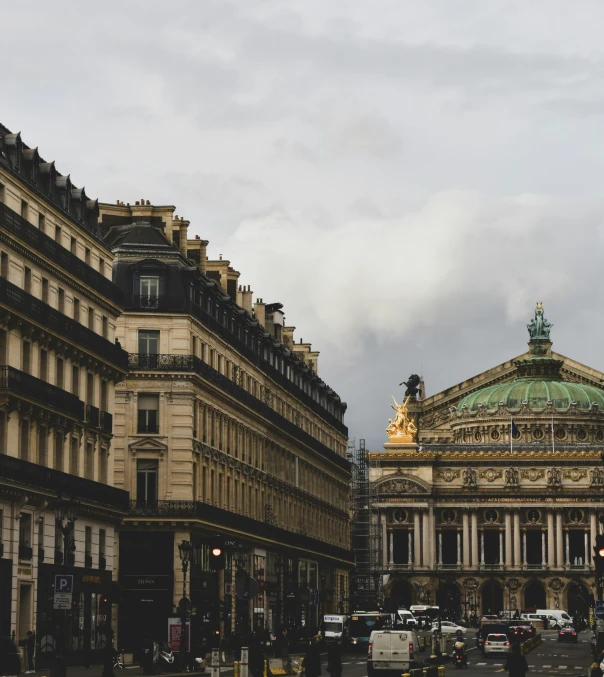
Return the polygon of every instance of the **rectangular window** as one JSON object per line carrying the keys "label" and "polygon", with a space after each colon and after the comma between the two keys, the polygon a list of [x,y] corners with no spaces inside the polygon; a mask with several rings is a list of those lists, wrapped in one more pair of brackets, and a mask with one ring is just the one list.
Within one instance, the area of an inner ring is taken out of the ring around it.
{"label": "rectangular window", "polygon": [[46,229],[46,222],[45,215],[39,213],[38,218],[38,227],[40,231],[40,232],[45,233]]}
{"label": "rectangular window", "polygon": [[75,237],[71,237],[70,240],[70,249],[71,253],[75,255],[77,252],[77,241]]}
{"label": "rectangular window", "polygon": [[20,513],[19,528],[19,559],[24,560],[32,560],[32,513]]}
{"label": "rectangular window", "polygon": [[106,533],[105,529],[99,529],[99,569],[104,570],[106,567]]}
{"label": "rectangular window", "polygon": [[79,384],[80,377],[79,368],[76,366],[72,366],[72,393],[79,397],[80,389],[80,382]]}
{"label": "rectangular window", "polygon": [[72,438],[71,442],[70,451],[70,473],[74,475],[79,475],[79,443],[76,438]]}
{"label": "rectangular window", "polygon": [[44,428],[40,428],[38,434],[38,463],[43,466],[47,466],[47,430]]}
{"label": "rectangular window", "polygon": [[94,310],[93,308],[89,306],[88,309],[88,318],[87,325],[89,329],[93,331],[94,329]]}
{"label": "rectangular window", "polygon": [[98,480],[100,483],[107,484],[108,466],[108,454],[107,450],[104,446],[100,451],[99,456],[99,469]]}
{"label": "rectangular window", "polygon": [[92,527],[86,525],[85,530],[85,565],[88,569],[92,566]]}
{"label": "rectangular window", "polygon": [[138,434],[155,434],[159,432],[159,416],[159,394],[139,394],[138,399]]}
{"label": "rectangular window", "polygon": [[108,401],[107,403],[108,391],[107,381],[102,380],[101,383],[100,409],[103,411],[107,411]]}
{"label": "rectangular window", "polygon": [[21,200],[21,216],[24,220],[28,218],[28,205],[26,201],[25,200]]}
{"label": "rectangular window", "polygon": [[146,276],[140,278],[140,303],[141,307],[158,308],[159,288],[159,277],[155,276]]}
{"label": "rectangular window", "polygon": [[86,479],[93,480],[94,478],[94,448],[92,443],[87,443],[86,446],[85,463],[84,474]]}
{"label": "rectangular window", "polygon": [[92,373],[87,373],[86,396],[86,403],[90,405],[94,405],[94,377]]}
{"label": "rectangular window", "polygon": [[22,348],[22,371],[29,374],[31,369],[31,344],[27,341],[23,341]]}
{"label": "rectangular window", "polygon": [[32,272],[30,268],[26,266],[24,269],[24,291],[28,293],[29,294],[31,294],[32,274]]}
{"label": "rectangular window", "polygon": [[61,313],[65,314],[65,293],[64,289],[59,288],[58,291],[58,309]]}
{"label": "rectangular window", "polygon": [[62,230],[60,226],[56,226],[55,229],[55,241],[60,245],[62,245]]}
{"label": "rectangular window", "polygon": [[48,304],[49,302],[49,280],[45,278],[42,278],[42,299],[44,303]]}
{"label": "rectangular window", "polygon": [[8,279],[9,275],[9,260],[8,255],[3,251],[0,256],[0,276],[4,278],[4,279]]}
{"label": "rectangular window", "polygon": [[54,468],[60,471],[64,471],[63,450],[63,446],[64,442],[63,437],[61,433],[57,433],[54,438]]}
{"label": "rectangular window", "polygon": [[20,457],[22,460],[29,461],[29,436],[30,432],[29,423],[26,419],[21,422],[20,449]]}
{"label": "rectangular window", "polygon": [[108,337],[108,319],[105,315],[102,318],[102,336],[107,339]]}
{"label": "rectangular window", "polygon": [[48,379],[48,354],[46,350],[40,350],[40,359],[39,378],[45,381],[49,380]]}
{"label": "rectangular window", "polygon": [[63,359],[57,357],[56,362],[56,386],[62,389],[64,388],[64,364]]}
{"label": "rectangular window", "polygon": [[40,516],[37,521],[38,523],[38,558],[41,563],[44,559],[44,517]]}
{"label": "rectangular window", "polygon": [[104,276],[105,276],[105,261],[103,258],[99,258],[99,273]]}
{"label": "rectangular window", "polygon": [[151,355],[157,355],[159,352],[160,330],[139,330],[138,335],[138,352],[142,354]]}
{"label": "rectangular window", "polygon": [[158,495],[158,461],[154,460],[142,460],[137,460],[137,502],[144,503],[156,502]]}
{"label": "rectangular window", "polygon": [[73,303],[73,318],[76,322],[80,323],[80,302],[78,299],[74,298]]}
{"label": "rectangular window", "polygon": [[0,184],[0,203],[4,203],[5,197],[5,188],[3,184]]}
{"label": "rectangular window", "polygon": [[85,263],[90,266],[91,262],[91,251],[90,249],[86,247],[85,250]]}

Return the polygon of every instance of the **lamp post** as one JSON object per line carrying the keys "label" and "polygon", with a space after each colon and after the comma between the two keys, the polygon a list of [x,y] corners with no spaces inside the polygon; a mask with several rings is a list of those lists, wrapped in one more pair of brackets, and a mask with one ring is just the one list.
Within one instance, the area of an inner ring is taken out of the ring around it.
{"label": "lamp post", "polygon": [[183,596],[180,601],[179,608],[181,620],[180,655],[180,668],[183,672],[186,668],[186,657],[187,629],[186,624],[189,607],[189,601],[186,595],[186,580],[189,563],[192,561],[194,549],[191,541],[183,540],[179,545],[179,555],[182,563],[183,579]]}
{"label": "lamp post", "polygon": [[276,634],[281,631],[281,627],[282,623],[281,618],[282,601],[281,599],[282,591],[281,580],[281,576],[283,569],[283,562],[282,558],[277,558],[274,563],[274,568],[277,580],[277,591],[276,614],[277,618],[274,630]]}
{"label": "lamp post", "polygon": [[[63,545],[62,570],[66,573],[69,562],[69,552],[75,552],[75,543],[71,537],[74,529],[74,524],[77,518],[77,504],[68,500],[64,500],[59,497],[55,505],[55,528],[59,530],[63,538]],[[62,619],[62,627],[60,627],[59,622],[56,623],[55,642],[55,677],[65,677],[66,673],[65,657],[66,639],[66,610],[58,617]]]}

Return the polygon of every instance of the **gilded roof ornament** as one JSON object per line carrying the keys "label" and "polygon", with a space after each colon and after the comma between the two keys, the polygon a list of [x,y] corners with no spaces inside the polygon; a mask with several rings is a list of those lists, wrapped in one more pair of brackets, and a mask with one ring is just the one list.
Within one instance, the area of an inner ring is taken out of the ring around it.
{"label": "gilded roof ornament", "polygon": [[386,430],[390,442],[405,443],[413,443],[415,435],[417,434],[417,428],[414,423],[409,417],[408,412],[408,404],[410,397],[409,394],[402,404],[397,403],[394,397],[392,397],[394,404],[390,405],[396,413],[394,420],[389,418],[389,424]]}

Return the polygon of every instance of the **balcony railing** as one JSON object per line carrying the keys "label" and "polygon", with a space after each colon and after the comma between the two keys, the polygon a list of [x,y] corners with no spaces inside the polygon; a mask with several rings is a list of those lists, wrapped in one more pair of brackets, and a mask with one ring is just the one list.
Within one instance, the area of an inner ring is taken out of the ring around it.
{"label": "balcony railing", "polygon": [[137,426],[137,434],[159,434],[159,428],[158,423],[143,424],[139,423]]}
{"label": "balcony railing", "polygon": [[[239,352],[265,372],[282,387],[301,401],[309,408],[344,435],[348,436],[348,430],[344,423],[324,406],[286,376],[254,349],[241,339],[236,334],[191,300],[181,295],[142,296],[134,295],[124,302],[126,310],[148,310],[160,312],[179,313],[188,313],[193,315],[235,348]],[[334,406],[342,406],[339,401]],[[320,382],[318,377],[313,378]]]}
{"label": "balcony railing", "polygon": [[127,369],[127,354],[120,346],[113,343],[28,293],[24,291],[4,278],[0,278],[0,302],[17,312],[46,328],[52,332],[97,355],[123,370]]}
{"label": "balcony railing", "polygon": [[117,285],[80,259],[5,205],[0,202],[0,229],[10,233],[23,241],[31,248],[49,259],[61,267],[70,276],[86,284],[115,303],[119,304],[123,303],[123,292]]}
{"label": "balcony railing", "polygon": [[129,493],[123,490],[46,467],[4,454],[0,454],[0,484],[5,481],[21,484],[84,501],[97,503],[105,507],[127,513],[129,504]]}
{"label": "balcony railing", "polygon": [[93,427],[98,428],[99,426],[100,412],[98,408],[92,405],[86,405],[86,420],[89,425]]}
{"label": "balcony railing", "polygon": [[59,410],[80,421],[84,421],[84,403],[76,396],[33,376],[9,366],[3,365],[0,368],[0,390],[6,390],[38,401],[45,407],[52,407]]}
{"label": "balcony railing", "polygon": [[258,520],[231,512],[205,503],[193,501],[131,501],[130,506],[130,514],[132,518],[147,517],[196,518],[204,522],[226,529],[232,529],[238,533],[248,534],[269,540],[274,543],[280,543],[286,549],[291,547],[307,552],[313,552],[337,559],[343,562],[352,563],[354,559],[352,551],[329,544],[323,541]]}
{"label": "balcony railing", "polygon": [[18,551],[18,556],[20,560],[32,560],[33,556],[33,551],[31,547],[25,545],[19,544]]}
{"label": "balcony railing", "polygon": [[171,371],[187,371],[196,373],[220,388],[279,427],[285,432],[302,442],[344,469],[350,468],[348,462],[300,427],[278,413],[267,404],[253,395],[194,355],[153,354],[129,353],[129,366],[131,371],[142,370]]}
{"label": "balcony railing", "polygon": [[106,411],[101,410],[100,415],[100,427],[103,432],[107,433],[112,434],[113,430],[112,425],[112,414]]}

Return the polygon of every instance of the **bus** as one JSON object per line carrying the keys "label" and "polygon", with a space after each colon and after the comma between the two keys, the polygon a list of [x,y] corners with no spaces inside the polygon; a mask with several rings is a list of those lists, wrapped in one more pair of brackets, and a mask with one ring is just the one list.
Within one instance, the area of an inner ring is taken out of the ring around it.
{"label": "bus", "polygon": [[376,612],[378,611],[369,612],[359,611],[351,614],[348,620],[347,629],[347,642],[348,648],[352,650],[359,649],[367,649],[369,644],[369,639],[372,631],[392,627],[392,615],[388,613]]}

